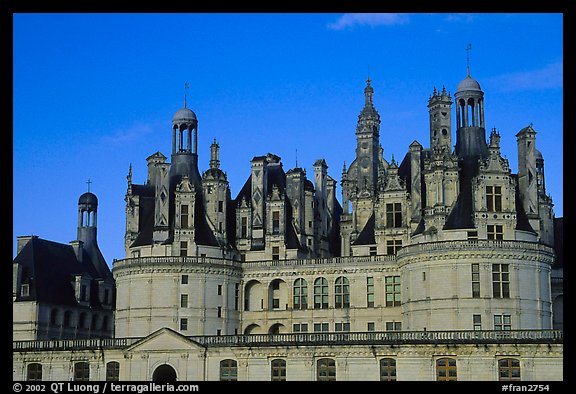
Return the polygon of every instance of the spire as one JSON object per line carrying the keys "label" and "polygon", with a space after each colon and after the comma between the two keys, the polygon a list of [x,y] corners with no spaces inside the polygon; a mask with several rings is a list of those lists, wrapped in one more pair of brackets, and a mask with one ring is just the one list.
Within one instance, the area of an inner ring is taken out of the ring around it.
{"label": "spire", "polygon": [[366,82],[368,84],[364,90],[365,96],[365,106],[373,106],[373,95],[374,91],[371,85],[371,80],[369,76]]}
{"label": "spire", "polygon": [[189,83],[187,82],[185,82],[184,87],[185,92],[184,99],[184,108],[187,108],[187,92],[189,88]]}
{"label": "spire", "polygon": [[470,44],[469,42],[466,48],[467,56],[467,76],[470,77],[470,64],[469,53],[472,48],[471,42]]}
{"label": "spire", "polygon": [[211,146],[211,155],[209,165],[211,169],[218,169],[220,164],[219,157],[219,146],[215,139],[215,137]]}

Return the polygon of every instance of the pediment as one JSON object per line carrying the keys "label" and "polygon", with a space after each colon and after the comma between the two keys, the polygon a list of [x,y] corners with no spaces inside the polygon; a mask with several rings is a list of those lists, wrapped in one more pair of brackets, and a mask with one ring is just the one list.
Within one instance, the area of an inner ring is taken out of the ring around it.
{"label": "pediment", "polygon": [[167,351],[183,351],[198,350],[202,348],[202,346],[182,335],[168,328],[162,328],[153,333],[130,346],[127,350],[129,352],[144,352]]}

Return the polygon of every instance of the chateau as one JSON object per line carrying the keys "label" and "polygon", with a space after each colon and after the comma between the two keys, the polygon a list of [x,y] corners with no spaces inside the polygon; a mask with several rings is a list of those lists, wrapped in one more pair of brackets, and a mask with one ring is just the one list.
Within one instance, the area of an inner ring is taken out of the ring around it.
{"label": "chateau", "polygon": [[552,198],[546,194],[544,160],[536,145],[536,132],[531,125],[516,132],[518,169],[514,174],[500,150],[500,138],[513,138],[485,128],[484,91],[468,72],[453,94],[435,88],[428,101],[430,136],[427,148],[414,140],[401,160],[386,161],[380,141],[380,116],[374,104],[374,90],[368,78],[356,129],[356,146],[340,175],[340,193],[324,159],[315,161],[313,175],[298,167],[285,170],[280,157],[271,153],[253,157],[246,182],[236,197],[232,198],[226,173],[220,167],[219,146],[215,139],[210,148],[209,168],[202,172],[198,167],[198,117],[186,104],[172,118],[170,159],[158,151],[147,158],[148,176],[145,184],[133,183],[131,165],[127,176],[125,258],[113,260],[111,272],[103,259],[96,241],[97,196],[83,193],[78,202],[78,240],[65,245],[35,237],[18,237],[18,254],[13,263],[13,380],[563,380],[563,290],[562,219],[554,218]]}

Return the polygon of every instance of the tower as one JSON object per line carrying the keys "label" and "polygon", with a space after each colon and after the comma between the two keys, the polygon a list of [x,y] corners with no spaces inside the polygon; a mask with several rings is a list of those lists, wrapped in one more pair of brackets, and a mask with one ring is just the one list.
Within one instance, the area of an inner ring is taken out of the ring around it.
{"label": "tower", "polygon": [[97,215],[98,201],[97,196],[90,192],[86,192],[79,197],[78,204],[78,217],[77,240],[81,242],[72,242],[79,261],[82,261],[82,253],[87,253],[94,267],[101,278],[106,278],[110,276],[110,271],[105,260],[100,251],[97,242]]}
{"label": "tower", "polygon": [[474,79],[468,73],[467,77],[460,82],[455,93],[456,109],[456,120],[457,124],[456,137],[457,139],[455,149],[456,153],[460,159],[471,159],[486,158],[488,154],[487,144],[486,146],[484,111],[484,94],[478,82]]}
{"label": "tower", "polygon": [[444,86],[440,94],[434,87],[433,95],[430,98],[428,104],[430,119],[430,148],[434,151],[443,151],[451,154],[451,112],[452,100],[450,96],[446,91]]}
{"label": "tower", "polygon": [[226,241],[226,228],[227,206],[230,196],[229,184],[225,173],[220,169],[219,152],[219,146],[215,138],[210,149],[210,154],[209,169],[202,174],[202,182],[207,218],[214,233],[217,239]]}
{"label": "tower", "polygon": [[378,170],[379,162],[379,142],[380,116],[373,104],[373,95],[374,91],[371,85],[371,80],[369,77],[366,82],[367,84],[364,90],[365,100],[365,104],[358,118],[358,122],[356,132],[357,143],[356,152],[356,159],[359,166],[357,174],[357,186],[360,193],[366,193],[373,195],[377,185]]}

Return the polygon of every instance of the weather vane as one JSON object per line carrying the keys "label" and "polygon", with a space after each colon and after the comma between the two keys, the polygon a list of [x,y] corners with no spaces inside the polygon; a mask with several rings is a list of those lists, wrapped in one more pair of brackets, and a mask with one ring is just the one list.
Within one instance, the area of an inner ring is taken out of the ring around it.
{"label": "weather vane", "polygon": [[189,88],[189,83],[187,82],[186,81],[184,85],[185,93],[184,106],[186,109],[187,96],[187,92]]}
{"label": "weather vane", "polygon": [[470,76],[470,61],[469,54],[472,47],[471,43],[468,43],[467,48],[466,46],[467,58],[467,68],[468,76]]}

